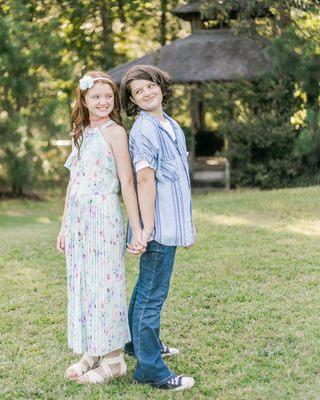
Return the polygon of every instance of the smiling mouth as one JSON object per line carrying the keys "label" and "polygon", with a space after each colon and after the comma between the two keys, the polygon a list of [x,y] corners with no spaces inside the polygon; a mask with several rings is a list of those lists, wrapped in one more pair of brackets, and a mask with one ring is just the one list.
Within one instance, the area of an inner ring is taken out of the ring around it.
{"label": "smiling mouth", "polygon": [[154,99],[155,97],[156,99],[156,95],[152,96],[154,97],[149,97],[149,98],[145,100],[147,102]]}

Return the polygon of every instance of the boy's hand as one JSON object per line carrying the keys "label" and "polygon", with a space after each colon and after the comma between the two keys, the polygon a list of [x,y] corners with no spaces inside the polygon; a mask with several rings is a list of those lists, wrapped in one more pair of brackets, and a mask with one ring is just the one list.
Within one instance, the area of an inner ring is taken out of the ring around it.
{"label": "boy's hand", "polygon": [[[194,242],[193,243],[187,246],[184,246],[185,249],[189,249],[193,246]],[[194,225],[194,241],[196,238],[196,229]]]}
{"label": "boy's hand", "polygon": [[133,234],[131,244],[127,243],[127,251],[132,254],[136,255],[144,253],[146,250],[146,245],[142,239],[142,230],[140,229],[138,229],[133,231]]}
{"label": "boy's hand", "polygon": [[65,253],[65,233],[64,229],[61,228],[60,232],[59,233],[57,238],[57,242],[56,246],[57,250],[63,254]]}

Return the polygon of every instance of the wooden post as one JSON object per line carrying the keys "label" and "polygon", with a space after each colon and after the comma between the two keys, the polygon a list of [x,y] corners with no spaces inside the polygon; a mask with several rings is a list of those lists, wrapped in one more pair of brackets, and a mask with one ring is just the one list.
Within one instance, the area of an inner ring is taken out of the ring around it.
{"label": "wooden post", "polygon": [[200,17],[200,12],[199,15],[197,15],[193,16],[190,22],[191,24],[191,31],[194,32],[203,29],[203,22]]}
{"label": "wooden post", "polygon": [[196,83],[191,85],[190,98],[190,109],[191,125],[192,141],[192,145],[190,149],[190,153],[189,158],[191,178],[193,177],[193,173],[195,158],[195,138],[196,134],[200,131],[201,127],[202,120],[201,111],[201,107],[199,97],[200,93],[199,92],[200,83]]}
{"label": "wooden post", "polygon": [[226,159],[225,172],[225,186],[226,190],[230,190],[230,165],[228,159]]}

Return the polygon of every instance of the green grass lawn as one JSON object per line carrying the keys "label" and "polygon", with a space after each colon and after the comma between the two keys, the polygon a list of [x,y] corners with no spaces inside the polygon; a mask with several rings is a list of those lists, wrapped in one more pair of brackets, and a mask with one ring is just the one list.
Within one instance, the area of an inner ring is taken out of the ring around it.
{"label": "green grass lawn", "polygon": [[[197,385],[191,392],[177,393],[160,392],[148,386],[132,385],[131,378],[134,368],[134,360],[128,359],[129,372],[125,378],[101,386],[83,387],[64,379],[65,370],[76,358],[66,346],[66,279],[64,258],[56,252],[55,245],[64,199],[55,197],[42,202],[18,201],[5,201],[0,203],[0,399],[53,399],[174,399],[277,399],[320,399],[320,298],[319,293],[320,187],[263,192],[251,191],[194,195],[194,211],[197,230],[197,243],[190,251],[178,249],[170,295],[166,303],[162,318],[162,338],[167,344],[181,348],[181,355],[167,362],[174,371],[194,375]],[[129,297],[138,270],[138,258],[127,256],[127,288]]]}

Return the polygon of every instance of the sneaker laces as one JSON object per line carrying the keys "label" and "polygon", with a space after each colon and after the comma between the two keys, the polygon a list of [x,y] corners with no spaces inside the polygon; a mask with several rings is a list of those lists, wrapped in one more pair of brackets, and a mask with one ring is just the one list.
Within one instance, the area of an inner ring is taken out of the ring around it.
{"label": "sneaker laces", "polygon": [[182,375],[178,376],[174,376],[168,380],[168,384],[174,386],[176,386],[180,384],[181,382]]}

